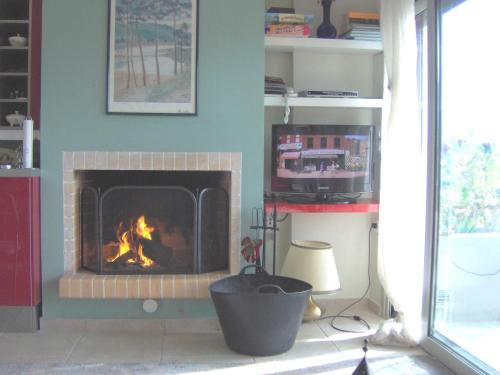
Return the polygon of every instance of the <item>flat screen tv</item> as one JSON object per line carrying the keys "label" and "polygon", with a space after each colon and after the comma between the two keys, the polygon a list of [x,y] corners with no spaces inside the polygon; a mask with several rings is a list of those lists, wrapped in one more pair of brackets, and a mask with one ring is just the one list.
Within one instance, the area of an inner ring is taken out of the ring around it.
{"label": "flat screen tv", "polygon": [[271,188],[274,193],[297,193],[313,195],[354,194],[369,192],[373,190],[374,151],[375,147],[374,126],[348,125],[273,125],[272,132],[272,173]]}

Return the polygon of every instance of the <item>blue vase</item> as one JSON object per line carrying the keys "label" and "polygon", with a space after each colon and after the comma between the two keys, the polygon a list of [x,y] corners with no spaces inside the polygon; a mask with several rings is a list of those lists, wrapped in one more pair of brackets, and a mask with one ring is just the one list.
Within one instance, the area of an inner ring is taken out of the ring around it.
{"label": "blue vase", "polygon": [[332,39],[336,38],[337,32],[336,28],[334,26],[331,22],[330,17],[330,13],[331,5],[333,0],[322,0],[323,12],[323,20],[322,24],[318,27],[317,32],[317,38],[328,38]]}

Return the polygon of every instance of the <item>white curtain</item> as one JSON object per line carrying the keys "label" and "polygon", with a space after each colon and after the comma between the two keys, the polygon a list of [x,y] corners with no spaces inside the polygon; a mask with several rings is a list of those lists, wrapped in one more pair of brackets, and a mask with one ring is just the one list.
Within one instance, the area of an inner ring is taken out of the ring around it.
{"label": "white curtain", "polygon": [[421,147],[421,132],[418,111],[417,70],[417,47],[414,0],[381,0],[381,26],[385,64],[388,80],[388,97],[385,117],[382,124],[380,209],[379,226],[378,269],[379,275],[386,294],[398,313],[398,326],[388,321],[375,336],[375,341],[392,344],[417,344],[421,338],[421,314],[423,283],[423,269],[425,229],[425,167]]}

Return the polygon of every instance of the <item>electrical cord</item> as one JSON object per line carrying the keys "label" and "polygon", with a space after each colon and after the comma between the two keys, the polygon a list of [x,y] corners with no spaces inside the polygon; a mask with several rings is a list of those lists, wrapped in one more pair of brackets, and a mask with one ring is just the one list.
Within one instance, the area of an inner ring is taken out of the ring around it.
{"label": "electrical cord", "polygon": [[279,223],[284,222],[289,216],[289,214],[285,214],[283,217],[283,218],[280,219],[276,218],[276,222]]}
{"label": "electrical cord", "polygon": [[[352,333],[364,333],[371,329],[369,323],[358,315],[341,315],[346,311],[360,302],[366,297],[371,287],[371,277],[370,273],[371,259],[371,238],[372,230],[378,227],[376,223],[372,223],[369,231],[368,250],[368,265],[367,270],[368,280],[368,284],[362,296],[335,315],[331,316],[326,316],[319,319],[321,320],[330,319],[330,326],[334,329],[341,332]],[[338,318],[351,319],[355,321],[360,322],[366,329],[362,331],[347,330],[337,327],[333,322]]]}
{"label": "electrical cord", "polygon": [[[334,329],[341,332],[350,333],[364,333],[370,330],[371,328],[368,322],[361,317],[357,315],[338,315],[338,314],[334,316],[330,322],[330,326]],[[343,329],[338,327],[333,324],[333,321],[338,318],[342,318],[349,319],[360,322],[365,328],[364,330],[356,331]]]}

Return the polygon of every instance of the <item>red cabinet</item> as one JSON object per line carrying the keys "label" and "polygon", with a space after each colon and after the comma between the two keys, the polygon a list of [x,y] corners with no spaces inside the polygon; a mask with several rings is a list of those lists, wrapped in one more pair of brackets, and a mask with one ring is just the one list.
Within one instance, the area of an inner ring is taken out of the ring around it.
{"label": "red cabinet", "polygon": [[40,302],[40,207],[39,203],[40,187],[39,177],[26,177],[12,178],[0,178],[0,306],[37,306]]}

